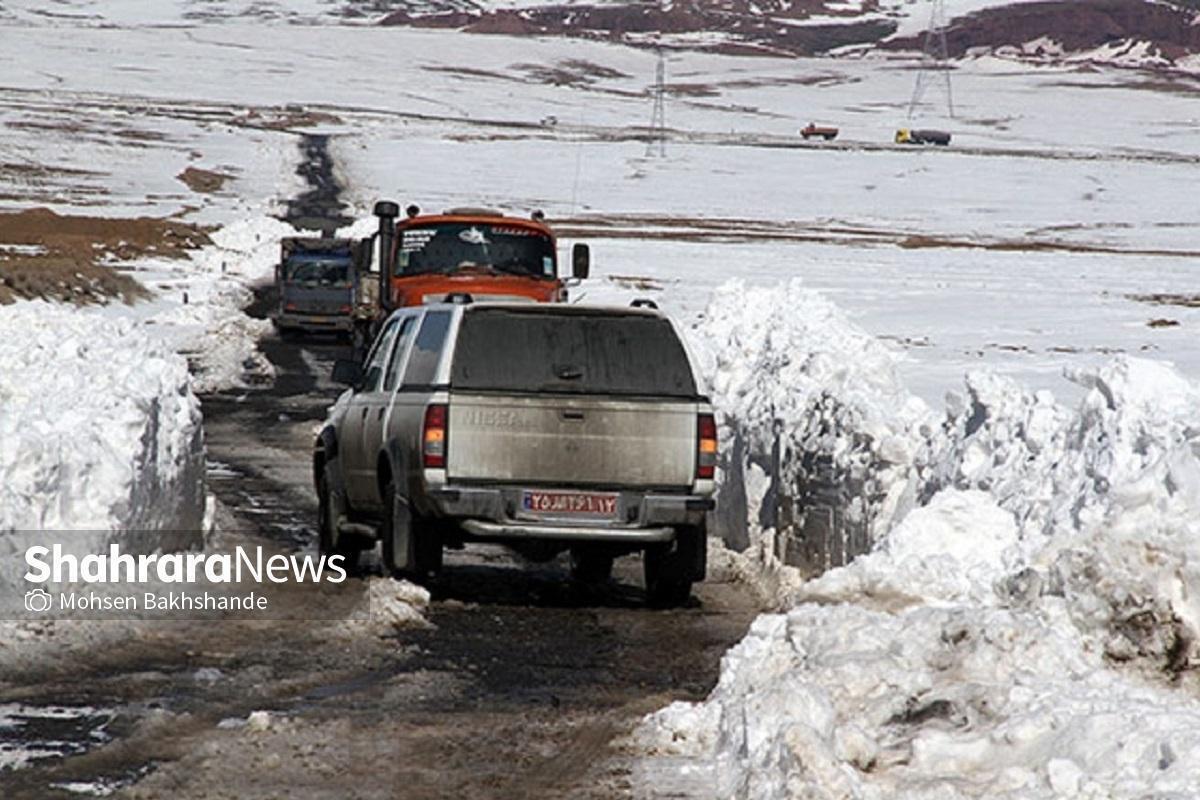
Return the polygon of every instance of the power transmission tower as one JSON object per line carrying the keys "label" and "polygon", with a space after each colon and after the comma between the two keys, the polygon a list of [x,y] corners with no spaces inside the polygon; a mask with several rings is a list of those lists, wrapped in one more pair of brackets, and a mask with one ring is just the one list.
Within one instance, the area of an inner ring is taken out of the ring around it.
{"label": "power transmission tower", "polygon": [[654,101],[650,126],[650,137],[647,143],[646,156],[654,155],[656,143],[659,156],[665,156],[665,140],[666,136],[665,121],[665,56],[660,46],[657,50],[658,58],[656,68],[656,80],[653,92]]}
{"label": "power transmission tower", "polygon": [[931,0],[932,4],[930,23],[925,34],[922,59],[913,94],[908,110],[908,118],[911,119],[929,84],[935,81],[939,73],[942,77],[949,116],[954,117],[949,58],[946,36],[945,0]]}

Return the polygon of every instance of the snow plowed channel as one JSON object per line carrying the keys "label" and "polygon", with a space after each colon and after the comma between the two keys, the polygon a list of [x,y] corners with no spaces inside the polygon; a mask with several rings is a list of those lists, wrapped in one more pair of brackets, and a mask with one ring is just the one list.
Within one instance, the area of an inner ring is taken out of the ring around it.
{"label": "snow plowed channel", "polygon": [[[650,794],[761,798],[1187,797],[1200,785],[1200,703],[1178,673],[1194,657],[1200,622],[1196,597],[1200,584],[1200,388],[1164,363],[1120,357],[1097,370],[1067,375],[1087,392],[1073,409],[989,373],[972,373],[941,415],[912,400],[892,381],[888,358],[821,298],[794,283],[777,290],[725,287],[706,312],[717,405],[753,436],[767,422],[780,419],[789,452],[822,454],[880,489],[862,510],[872,521],[877,544],[873,553],[811,581],[781,582],[781,600],[791,611],[763,616],[724,660],[719,684],[703,704],[677,703],[647,718],[633,739],[648,754],[639,773]],[[758,528],[751,516],[760,558],[769,563],[773,531]]]}

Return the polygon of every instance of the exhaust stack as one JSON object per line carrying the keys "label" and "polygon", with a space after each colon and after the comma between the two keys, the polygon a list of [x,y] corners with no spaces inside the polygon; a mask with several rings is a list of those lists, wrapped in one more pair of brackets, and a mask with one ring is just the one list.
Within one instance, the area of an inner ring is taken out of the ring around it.
{"label": "exhaust stack", "polygon": [[381,199],[374,205],[374,215],[379,218],[379,228],[378,232],[380,265],[379,274],[379,301],[385,315],[393,310],[393,301],[390,285],[390,279],[394,271],[395,222],[401,211],[397,203]]}

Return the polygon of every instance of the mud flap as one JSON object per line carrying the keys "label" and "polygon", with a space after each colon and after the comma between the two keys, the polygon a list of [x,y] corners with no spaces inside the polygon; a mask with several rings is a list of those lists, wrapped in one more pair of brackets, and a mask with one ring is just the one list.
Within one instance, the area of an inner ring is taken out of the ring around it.
{"label": "mud flap", "polygon": [[694,528],[681,530],[677,546],[687,565],[690,569],[690,579],[694,582],[703,582],[706,576],[707,568],[707,524],[705,523]]}
{"label": "mud flap", "polygon": [[415,567],[415,557],[412,530],[412,513],[405,498],[393,493],[389,523],[383,532],[384,536],[383,546],[385,566],[394,571],[406,571]]}

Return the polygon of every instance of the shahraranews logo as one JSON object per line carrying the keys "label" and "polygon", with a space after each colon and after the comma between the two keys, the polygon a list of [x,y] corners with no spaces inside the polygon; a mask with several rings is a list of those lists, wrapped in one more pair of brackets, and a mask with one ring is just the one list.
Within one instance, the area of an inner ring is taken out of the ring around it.
{"label": "shahraranews logo", "polygon": [[[347,577],[342,555],[319,557],[277,554],[267,557],[259,546],[252,555],[239,545],[233,553],[178,553],[133,555],[121,553],[119,544],[113,543],[106,554],[89,554],[82,557],[63,552],[59,543],[49,547],[38,545],[26,549],[25,561],[29,568],[23,577],[30,583],[145,584],[194,584],[204,581],[215,584],[241,583],[247,579],[256,583],[321,582],[343,583]],[[193,594],[178,592],[160,593],[146,591],[139,605],[136,595],[117,596],[59,593],[57,606],[62,610],[136,610],[167,611],[249,610],[266,608],[267,598],[253,593],[239,597],[204,592]],[[26,595],[26,610],[43,613],[54,607],[53,597],[39,586]]]}

